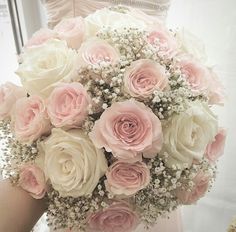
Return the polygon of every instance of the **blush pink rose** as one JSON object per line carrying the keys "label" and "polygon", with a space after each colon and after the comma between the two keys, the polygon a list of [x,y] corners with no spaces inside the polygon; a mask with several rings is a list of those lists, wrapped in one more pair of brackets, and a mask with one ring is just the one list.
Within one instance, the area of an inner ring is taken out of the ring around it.
{"label": "blush pink rose", "polygon": [[107,180],[106,181],[106,187],[108,191],[115,195],[127,196],[131,196],[133,195],[142,189],[144,189],[150,182],[150,171],[146,164],[142,162],[130,163],[128,163],[120,161],[117,161],[111,165],[106,173]]}
{"label": "blush pink rose", "polygon": [[145,98],[150,97],[152,93],[156,90],[163,91],[168,85],[168,78],[165,72],[165,68],[156,62],[148,59],[143,59],[135,61],[126,69],[126,70],[124,74],[124,83],[125,91],[129,93],[132,97],[138,97]]}
{"label": "blush pink rose", "polygon": [[61,21],[58,25],[55,26],[54,31],[58,33],[59,40],[60,39],[64,40],[66,41],[68,46],[75,49],[79,49],[84,39],[85,33],[85,23],[83,18],[81,17],[77,17],[75,18],[65,19]]}
{"label": "blush pink rose", "polygon": [[21,98],[16,102],[14,110],[12,114],[12,117],[13,131],[17,139],[18,140],[23,143],[31,143],[39,138],[43,135],[47,135],[51,130],[51,126],[50,121],[47,114],[45,104],[43,99],[37,96],[31,96],[29,97]]}
{"label": "blush pink rose", "polygon": [[210,86],[209,97],[209,102],[207,102],[211,105],[217,104],[218,105],[224,105],[224,104],[226,97],[225,91],[224,87],[217,76],[214,72],[211,72]]}
{"label": "blush pink rose", "polygon": [[91,232],[130,232],[135,230],[139,223],[139,219],[138,216],[130,207],[126,202],[113,202],[109,207],[91,215],[88,219],[88,231]]}
{"label": "blush pink rose", "polygon": [[35,46],[38,46],[46,42],[51,39],[55,39],[59,37],[58,36],[56,32],[52,30],[45,28],[43,28],[33,34],[32,38],[26,43],[25,47],[28,48]]}
{"label": "blush pink rose", "polygon": [[161,149],[163,140],[162,128],[161,123],[157,116],[147,107],[142,103],[132,100],[126,100],[128,101],[114,103],[111,107],[107,108],[101,116],[99,120],[96,121],[91,133],[90,134],[91,139],[97,148],[102,148],[104,147],[107,152],[112,152],[115,157],[126,162],[132,162],[141,161],[142,155],[147,158],[155,157]]}
{"label": "blush pink rose", "polygon": [[223,155],[224,151],[225,144],[226,138],[226,134],[227,134],[225,129],[221,128],[217,135],[215,137],[214,141],[207,146],[205,156],[210,162],[214,163]]}
{"label": "blush pink rose", "polygon": [[210,176],[206,174],[202,171],[198,171],[200,172],[195,176],[193,180],[194,186],[193,188],[190,192],[181,188],[177,189],[176,194],[177,197],[181,203],[187,205],[192,204],[196,202],[205,195],[209,188]]}
{"label": "blush pink rose", "polygon": [[189,84],[192,90],[197,93],[208,93],[209,91],[210,86],[211,82],[211,74],[208,68],[202,64],[197,60],[188,55],[183,55],[180,59],[180,66],[183,76]]}
{"label": "blush pink rose", "polygon": [[87,92],[83,86],[79,83],[75,83],[62,84],[54,89],[49,98],[47,106],[47,111],[53,125],[56,127],[77,128],[81,126],[88,113],[88,108],[91,100]]}
{"label": "blush pink rose", "polygon": [[97,38],[93,38],[83,43],[81,47],[78,52],[79,56],[79,66],[97,65],[101,63],[102,62],[107,62],[112,64],[116,64],[119,60],[120,57],[118,51],[108,43],[107,42]]}
{"label": "blush pink rose", "polygon": [[45,196],[46,190],[46,181],[45,176],[43,172],[38,166],[29,164],[27,165],[25,165],[21,168],[19,176],[19,183],[20,187],[29,193],[30,193],[31,196],[36,199],[41,199]]}
{"label": "blush pink rose", "polygon": [[166,27],[161,24],[156,23],[156,24],[148,29],[148,35],[147,39],[148,43],[154,46],[159,49],[158,53],[159,55],[168,57],[172,57],[176,54],[177,54],[178,47],[178,43],[174,36],[171,33]]}
{"label": "blush pink rose", "polygon": [[12,83],[8,82],[0,86],[0,120],[4,120],[9,118],[11,114],[11,112],[14,106],[16,101],[21,98],[26,96],[27,94],[25,90],[21,87],[15,85]]}

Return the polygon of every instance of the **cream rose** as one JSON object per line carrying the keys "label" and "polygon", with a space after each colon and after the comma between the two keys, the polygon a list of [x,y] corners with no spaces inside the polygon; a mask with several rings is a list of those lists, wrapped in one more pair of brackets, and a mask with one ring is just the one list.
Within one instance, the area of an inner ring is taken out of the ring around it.
{"label": "cream rose", "polygon": [[[127,8],[127,13],[122,13],[111,10],[107,9],[109,8],[104,8],[104,9],[96,11],[95,13],[91,14],[85,18],[86,28],[86,33],[88,37],[96,35],[98,31],[99,31],[104,28],[109,27],[113,29],[129,28],[130,27],[134,28],[138,28],[141,30],[146,28],[148,23],[149,23],[149,20],[144,20],[144,17],[141,17],[138,13],[131,10],[131,14],[130,14],[128,9]],[[150,22],[151,24],[151,19]]]}
{"label": "cream rose", "polygon": [[135,194],[142,189],[144,189],[149,184],[150,180],[150,171],[146,164],[142,162],[130,163],[123,162],[121,161],[117,161],[111,165],[106,173],[107,180],[105,181],[106,187],[108,191],[115,195],[126,196],[131,196]]}
{"label": "cream rose", "polygon": [[136,97],[145,98],[152,96],[151,95],[155,90],[162,91],[168,86],[168,78],[165,72],[165,68],[159,64],[154,61],[147,59],[142,59],[140,60],[134,61],[126,70],[124,74],[124,85],[125,91],[129,93],[132,97]]}
{"label": "cream rose", "polygon": [[29,94],[35,94],[39,95],[43,97],[47,97],[58,83],[63,82],[67,82],[76,76],[77,55],[76,51],[68,48],[65,41],[54,40],[50,40],[42,45],[35,47],[27,49],[22,56],[22,63],[19,67],[16,73],[20,76],[23,85]]}
{"label": "cream rose", "polygon": [[8,82],[0,86],[0,120],[8,119],[10,117],[11,113],[12,110],[17,100],[21,98],[26,96],[27,94],[23,88],[15,85],[12,83]]}
{"label": "cream rose", "polygon": [[100,150],[95,148],[90,139],[81,130],[75,129],[67,132],[57,128],[52,130],[51,136],[44,142],[42,142],[42,146],[45,153],[45,171],[46,175],[50,180],[54,189],[58,191],[63,198],[68,196],[75,197],[83,196],[91,194],[97,185],[100,179],[105,173],[107,169],[107,162],[104,153]]}
{"label": "cream rose", "polygon": [[189,31],[187,29],[183,28],[183,29],[177,31],[176,36],[177,42],[178,40],[179,47],[182,52],[191,54],[192,55],[199,60],[203,61],[204,63],[207,59],[207,57],[204,44],[202,41]]}
{"label": "cream rose", "polygon": [[184,112],[174,116],[171,118],[169,120],[163,128],[164,139],[164,143],[163,148],[161,153],[163,154],[166,152],[168,155],[167,162],[167,166],[172,167],[172,165],[177,165],[183,168],[185,163],[189,167],[192,163],[194,159],[199,160],[204,156],[205,151],[208,144],[214,140],[214,138],[218,131],[218,125],[216,116],[212,113],[207,104],[199,102],[190,103],[189,108]]}
{"label": "cream rose", "polygon": [[58,37],[61,39],[66,41],[68,46],[75,49],[79,49],[80,46],[84,39],[85,33],[85,23],[83,18],[81,17],[75,17],[77,18],[64,19],[57,25],[55,26],[54,31],[58,33]]}

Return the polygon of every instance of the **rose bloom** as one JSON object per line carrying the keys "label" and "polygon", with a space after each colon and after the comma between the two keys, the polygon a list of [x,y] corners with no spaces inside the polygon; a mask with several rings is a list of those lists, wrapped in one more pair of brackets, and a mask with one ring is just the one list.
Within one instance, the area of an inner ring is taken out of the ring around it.
{"label": "rose bloom", "polygon": [[200,172],[193,178],[194,186],[192,190],[190,192],[186,190],[181,188],[177,189],[176,194],[177,197],[182,204],[189,205],[194,203],[204,196],[207,191],[208,191],[209,187],[210,176],[202,171],[198,171]]}
{"label": "rose bloom", "polygon": [[91,38],[82,44],[82,45],[78,52],[79,56],[79,66],[97,65],[101,63],[102,62],[107,62],[113,64],[117,63],[118,62],[120,57],[118,51],[108,43],[107,42],[97,38]]}
{"label": "rose bloom", "polygon": [[164,25],[156,23],[155,25],[148,28],[148,30],[149,34],[147,38],[147,42],[159,48],[158,54],[162,56],[172,57],[176,54],[178,49],[178,45],[177,41],[173,35],[171,33]]}
{"label": "rose bloom", "polygon": [[189,104],[189,108],[186,111],[179,114],[171,117],[163,129],[164,141],[163,148],[161,154],[167,153],[168,157],[166,163],[167,167],[172,167],[172,165],[177,165],[183,169],[186,164],[189,168],[192,164],[194,159],[199,160],[203,157],[206,148],[209,142],[213,141],[214,138],[217,133],[218,129],[218,122],[216,116],[212,113],[207,104],[199,102],[194,102]]}
{"label": "rose bloom", "polygon": [[101,116],[99,120],[96,121],[91,133],[90,132],[90,137],[97,148],[104,148],[108,152],[112,152],[115,157],[127,162],[134,162],[142,160],[142,155],[147,158],[155,157],[161,149],[163,140],[161,123],[157,116],[147,107],[142,103],[132,100],[126,100],[128,101],[114,103],[111,107],[107,108]]}
{"label": "rose bloom", "polygon": [[222,128],[221,128],[218,133],[215,137],[213,141],[209,144],[208,145],[206,149],[205,156],[210,162],[214,163],[223,155],[224,151],[226,136],[226,130]]}
{"label": "rose bloom", "polygon": [[76,51],[68,48],[65,41],[54,40],[50,40],[42,45],[28,49],[23,53],[22,58],[22,63],[19,67],[16,73],[20,76],[22,84],[30,95],[39,95],[45,98],[47,98],[58,83],[71,81],[77,74],[76,70],[77,68],[77,55]]}
{"label": "rose bloom", "polygon": [[209,93],[208,98],[209,96],[209,102],[207,102],[211,105],[213,105],[215,104],[223,106],[226,98],[226,96],[224,87],[217,76],[212,70],[211,73],[211,77],[210,82]]}
{"label": "rose bloom", "polygon": [[0,120],[4,120],[9,118],[11,114],[11,112],[14,106],[16,101],[21,98],[26,96],[27,95],[24,89],[21,87],[15,85],[12,83],[8,82],[0,86]]}
{"label": "rose bloom", "polygon": [[83,86],[79,83],[73,82],[74,83],[62,84],[54,89],[49,98],[47,107],[47,111],[53,125],[57,127],[76,128],[80,126],[86,117],[88,113],[88,107],[91,100],[87,92]]}
{"label": "rose bloom", "polygon": [[31,164],[27,164],[23,166],[22,166],[19,173],[19,183],[20,187],[29,193],[33,198],[37,199],[41,199],[45,196],[46,190],[46,183],[45,176],[43,172],[38,166]]}
{"label": "rose bloom", "polygon": [[37,46],[41,45],[51,39],[56,39],[58,36],[56,32],[52,30],[45,28],[43,28],[39,30],[33,34],[33,35],[26,44],[25,47],[28,48],[35,46]]}
{"label": "rose bloom", "polygon": [[207,57],[204,44],[201,40],[185,28],[182,29],[177,31],[175,35],[179,45],[179,49],[181,52],[190,54],[194,57],[203,62],[207,61]]}
{"label": "rose bloom", "polygon": [[107,181],[104,183],[106,183],[106,187],[108,191],[115,195],[127,196],[131,196],[138,192],[140,190],[145,188],[150,182],[150,171],[146,164],[142,162],[130,163],[123,162],[121,161],[117,161],[111,165],[106,173]]}
{"label": "rose bloom", "polygon": [[[105,28],[109,28],[116,29],[120,30],[124,28],[138,28],[141,30],[145,30],[149,22],[148,23],[144,16],[140,16],[140,14],[136,12],[134,12],[134,10],[127,9],[127,14],[126,14],[108,9],[109,8],[103,8],[105,9],[98,10],[92,14],[88,15],[85,19],[86,27],[86,33],[88,37],[95,36],[96,36],[98,32]],[[150,20],[150,24],[154,22]],[[105,7],[106,3],[104,6]]]}
{"label": "rose bloom", "polygon": [[137,97],[146,98],[151,96],[151,95],[155,90],[162,91],[168,86],[168,78],[165,72],[165,68],[156,62],[148,59],[143,59],[135,61],[126,69],[126,70],[124,74],[124,87],[126,92],[128,93],[133,97]]}
{"label": "rose bloom", "polygon": [[45,104],[43,99],[37,96],[32,96],[28,97],[25,97],[20,99],[16,102],[14,110],[12,113],[12,125],[13,131],[18,141],[29,144],[35,141],[43,135],[46,135],[50,133],[51,127],[50,121],[47,114]]}
{"label": "rose bloom", "polygon": [[66,132],[58,128],[54,128],[51,135],[41,144],[45,154],[45,158],[44,162],[46,177],[49,178],[54,189],[58,191],[62,197],[66,197],[70,196],[75,198],[91,194],[97,185],[100,179],[105,173],[107,169],[107,162],[104,153],[100,149],[95,148],[88,136],[78,129],[71,130]]}
{"label": "rose bloom", "polygon": [[130,207],[127,202],[113,202],[111,205],[104,209],[100,211],[89,216],[88,221],[88,231],[91,232],[130,232],[135,230],[139,223],[139,219],[138,216]]}
{"label": "rose bloom", "polygon": [[197,93],[208,93],[211,82],[211,74],[208,68],[199,62],[199,61],[188,55],[182,55],[180,58],[179,63],[181,71],[181,72],[193,91]]}
{"label": "rose bloom", "polygon": [[58,37],[61,39],[66,41],[68,46],[75,49],[79,49],[84,39],[85,33],[85,23],[83,18],[81,17],[75,17],[77,18],[64,19],[58,24],[55,26],[54,31],[58,33]]}

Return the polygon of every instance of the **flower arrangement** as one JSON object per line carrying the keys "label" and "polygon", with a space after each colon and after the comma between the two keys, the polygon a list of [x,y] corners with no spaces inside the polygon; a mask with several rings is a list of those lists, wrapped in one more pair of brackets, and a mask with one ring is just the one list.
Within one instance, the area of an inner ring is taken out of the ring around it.
{"label": "flower arrangement", "polygon": [[49,203],[47,212],[49,224],[53,230],[62,229],[85,231],[126,232],[133,231],[141,221],[148,227],[153,226],[159,217],[166,215],[182,204],[193,204],[210,189],[216,174],[216,162],[223,152],[226,135],[225,129],[219,127],[217,117],[212,111],[212,105],[223,105],[224,89],[212,69],[203,64],[193,53],[196,48],[187,47],[179,32],[170,31],[159,22],[133,8],[119,7],[101,9],[85,18],[65,19],[52,30],[42,28],[29,40],[20,58],[20,65],[16,72],[21,79],[22,88],[10,83],[1,86],[0,97],[1,138],[5,145],[3,174],[32,195],[36,199],[47,197]]}

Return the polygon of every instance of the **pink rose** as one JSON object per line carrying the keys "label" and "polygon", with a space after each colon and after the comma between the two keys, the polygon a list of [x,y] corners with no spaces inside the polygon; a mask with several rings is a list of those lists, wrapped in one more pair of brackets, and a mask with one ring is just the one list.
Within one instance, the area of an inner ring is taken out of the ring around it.
{"label": "pink rose", "polygon": [[99,120],[95,122],[94,128],[90,134],[90,137],[97,148],[101,148],[104,147],[107,152],[112,152],[115,157],[124,161],[131,162],[141,161],[142,155],[147,158],[155,157],[161,149],[163,140],[162,128],[161,123],[157,116],[147,107],[142,103],[132,100],[126,100],[128,101],[114,103],[111,107],[107,108],[101,116]]}
{"label": "pink rose", "polygon": [[130,232],[134,230],[135,230],[139,223],[139,219],[137,214],[131,210],[130,206],[125,202],[113,202],[109,207],[91,215],[88,219],[88,223],[89,231],[92,232]]}
{"label": "pink rose", "polygon": [[41,29],[35,33],[34,33],[32,37],[27,43],[25,46],[27,48],[33,47],[34,46],[38,46],[46,42],[51,39],[55,39],[59,37],[58,36],[57,33],[52,30],[45,28],[43,28]]}
{"label": "pink rose", "polygon": [[157,48],[158,48],[158,54],[161,56],[173,57],[177,52],[178,48],[178,44],[176,39],[166,27],[160,24],[156,23],[155,25],[148,29],[149,33],[147,39],[148,43],[149,43]]}
{"label": "pink rose", "polygon": [[207,93],[209,92],[210,82],[211,75],[209,69],[198,61],[193,58],[192,57],[187,55],[183,55],[180,59],[180,66],[183,76],[189,84],[193,91],[197,93]]}
{"label": "pink rose", "polygon": [[83,43],[81,47],[78,52],[79,54],[79,65],[81,66],[96,65],[101,63],[102,62],[107,62],[113,64],[117,63],[118,62],[120,57],[116,49],[113,47],[108,43],[107,42],[97,38],[93,38]]}
{"label": "pink rose", "polygon": [[43,99],[37,96],[29,96],[31,97],[26,97],[19,99],[16,103],[15,108],[12,115],[13,130],[16,137],[20,142],[25,143],[31,143],[39,138],[43,135],[45,135],[49,133],[51,129],[51,126],[50,121],[46,112],[46,108]]}
{"label": "pink rose", "polygon": [[150,182],[150,171],[146,164],[142,162],[137,162],[132,164],[120,161],[117,161],[111,165],[108,170],[106,174],[107,179],[106,183],[106,187],[108,191],[115,195],[122,195],[129,196],[133,195],[142,189],[144,189]]}
{"label": "pink rose", "polygon": [[87,92],[81,84],[73,82],[75,83],[62,84],[54,89],[49,98],[47,107],[47,111],[53,125],[57,127],[78,128],[82,124],[88,113],[88,107],[90,103],[90,98]]}
{"label": "pink rose", "polygon": [[146,59],[142,59],[133,62],[130,67],[127,68],[124,74],[124,83],[125,91],[129,93],[132,97],[141,97],[146,98],[151,96],[151,95],[155,90],[162,91],[168,86],[168,78],[165,72],[165,68],[159,64],[154,61]]}
{"label": "pink rose", "polygon": [[61,21],[58,25],[55,26],[54,31],[58,33],[58,37],[61,39],[66,41],[68,46],[75,49],[79,49],[84,39],[85,31],[85,23],[83,18],[81,17],[77,17],[75,18],[65,19]]}
{"label": "pink rose", "polygon": [[45,176],[43,172],[38,166],[29,164],[24,166],[23,166],[20,171],[19,180],[19,184],[21,187],[23,189],[29,193],[30,193],[31,196],[36,199],[41,199],[45,196],[46,190],[46,183]]}
{"label": "pink rose", "polygon": [[211,77],[209,97],[209,104],[212,105],[216,104],[219,105],[224,105],[224,102],[226,98],[225,90],[222,84],[217,76],[214,72],[211,72]]}
{"label": "pink rose", "polygon": [[10,117],[11,112],[15,103],[18,99],[26,96],[27,95],[23,88],[15,85],[12,83],[8,82],[0,86],[0,120],[4,120]]}
{"label": "pink rose", "polygon": [[177,198],[179,199],[181,203],[187,205],[192,204],[199,200],[199,199],[203,197],[208,190],[209,186],[210,176],[206,174],[202,171],[198,171],[200,172],[195,176],[193,180],[194,186],[192,190],[190,192],[181,188],[177,189],[176,194]]}
{"label": "pink rose", "polygon": [[205,156],[210,162],[215,163],[219,157],[223,155],[224,151],[226,136],[226,130],[222,128],[221,128],[217,135],[215,136],[215,140],[207,146]]}

